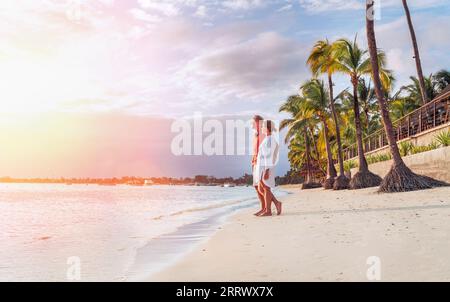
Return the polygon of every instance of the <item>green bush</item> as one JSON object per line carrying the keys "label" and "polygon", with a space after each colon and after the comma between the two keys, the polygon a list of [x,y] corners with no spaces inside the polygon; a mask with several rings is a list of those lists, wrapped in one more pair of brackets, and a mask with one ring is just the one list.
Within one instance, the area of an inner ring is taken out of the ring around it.
{"label": "green bush", "polygon": [[428,145],[432,151],[433,150],[438,149],[440,146],[441,145],[437,142],[435,141],[433,142]]}
{"label": "green bush", "polygon": [[387,161],[392,159],[392,157],[391,153],[386,153],[388,154],[383,154],[379,155],[378,160],[379,158],[379,162],[383,161]]}
{"label": "green bush", "polygon": [[440,133],[440,134],[435,137],[435,138],[437,142],[440,146],[445,147],[450,146],[450,130],[448,130],[448,131]]}
{"label": "green bush", "polygon": [[414,146],[411,142],[407,141],[406,141],[399,143],[399,150],[402,157],[406,156],[412,153],[411,152],[411,151]]}
{"label": "green bush", "polygon": [[356,162],[353,160],[349,160],[344,162],[344,171],[349,172],[352,170],[350,169],[356,168],[358,166]]}
{"label": "green bush", "polygon": [[414,146],[411,151],[411,154],[416,154],[425,152],[433,150],[432,146],[428,145],[426,146]]}
{"label": "green bush", "polygon": [[[448,132],[443,132],[436,136],[436,140],[428,145],[422,146],[416,146],[410,142],[403,142],[399,143],[399,150],[402,157],[409,155],[412,155],[429,151],[437,149],[441,147],[446,147],[450,145],[450,131],[446,131]],[[367,163],[370,165],[375,163],[387,161],[392,159],[391,153],[384,153],[382,154],[372,155],[366,156]],[[345,171],[349,171],[359,165],[353,160],[344,162],[344,167]]]}
{"label": "green bush", "polygon": [[392,157],[390,153],[382,153],[384,154],[370,155],[366,157],[367,162],[369,165],[372,164],[380,162],[387,161],[391,159],[392,159]]}

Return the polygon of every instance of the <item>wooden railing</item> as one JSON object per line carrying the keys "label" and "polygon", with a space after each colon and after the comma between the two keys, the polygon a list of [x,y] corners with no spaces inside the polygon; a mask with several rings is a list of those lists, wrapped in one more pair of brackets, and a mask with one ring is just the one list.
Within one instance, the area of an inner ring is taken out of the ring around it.
{"label": "wooden railing", "polygon": [[[420,133],[450,122],[449,110],[450,108],[450,93],[445,94],[440,96],[423,106],[401,118],[393,123],[395,134],[398,141],[411,137]],[[384,128],[383,128],[363,139],[365,153],[377,150],[388,145],[388,143]],[[357,144],[355,144],[343,150],[344,160],[351,159],[358,156]]]}

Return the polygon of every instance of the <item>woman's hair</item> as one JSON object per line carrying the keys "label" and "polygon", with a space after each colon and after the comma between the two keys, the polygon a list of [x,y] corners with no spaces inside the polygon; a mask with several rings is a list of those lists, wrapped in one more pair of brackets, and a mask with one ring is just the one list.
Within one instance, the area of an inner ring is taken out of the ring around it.
{"label": "woman's hair", "polygon": [[265,120],[267,121],[264,121],[265,128],[271,133],[276,130],[275,127],[274,123],[270,120]]}
{"label": "woman's hair", "polygon": [[254,121],[258,122],[264,120],[262,119],[264,118],[259,115],[255,115],[253,118]]}

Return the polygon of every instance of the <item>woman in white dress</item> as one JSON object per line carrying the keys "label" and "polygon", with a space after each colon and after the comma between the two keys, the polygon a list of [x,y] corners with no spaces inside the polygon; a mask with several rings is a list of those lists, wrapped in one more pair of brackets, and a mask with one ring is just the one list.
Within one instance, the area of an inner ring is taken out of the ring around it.
{"label": "woman in white dress", "polygon": [[279,150],[279,145],[275,137],[272,133],[274,129],[274,125],[272,121],[264,121],[263,128],[265,135],[264,139],[259,146],[259,150],[254,172],[257,179],[256,179],[259,191],[264,196],[265,206],[264,211],[258,216],[272,216],[271,207],[273,201],[277,210],[277,214],[280,215],[282,210],[282,203],[278,201],[270,190],[275,187],[275,168],[278,160]]}

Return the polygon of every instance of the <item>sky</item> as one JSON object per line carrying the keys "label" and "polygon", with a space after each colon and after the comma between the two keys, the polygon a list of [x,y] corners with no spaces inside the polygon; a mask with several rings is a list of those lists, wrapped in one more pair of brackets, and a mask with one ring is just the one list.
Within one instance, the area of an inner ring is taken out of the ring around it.
{"label": "sky", "polygon": [[[176,157],[170,154],[171,124],[175,119],[192,116],[198,111],[205,117],[246,119],[256,113],[279,120],[278,107],[289,95],[297,93],[300,84],[311,76],[305,64],[306,57],[314,42],[320,39],[356,38],[365,47],[365,23],[364,0],[96,0],[1,0],[0,5],[0,140],[3,150],[0,154],[0,176],[29,177],[99,177],[132,175],[147,176],[185,176],[199,174],[223,176],[238,176],[249,171],[248,157]],[[449,50],[450,6],[446,0],[409,0],[410,7],[420,47],[424,72],[429,74],[443,68],[450,69]],[[387,52],[388,68],[394,70],[397,88],[406,83],[415,70],[410,38],[400,0],[381,0],[380,18],[376,23],[378,46]],[[350,85],[346,77],[336,76],[337,91]],[[283,174],[289,167],[284,155],[280,163],[279,174]]]}

